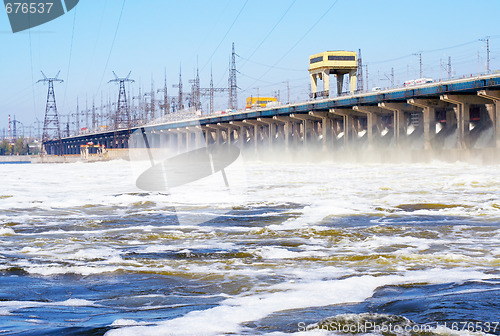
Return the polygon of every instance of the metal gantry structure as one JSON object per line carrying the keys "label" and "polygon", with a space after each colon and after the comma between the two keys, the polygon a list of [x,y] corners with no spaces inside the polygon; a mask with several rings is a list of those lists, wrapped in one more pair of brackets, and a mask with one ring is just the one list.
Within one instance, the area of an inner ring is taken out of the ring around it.
{"label": "metal gantry structure", "polygon": [[361,49],[359,49],[358,54],[357,63],[358,61],[357,76],[357,92],[362,92],[365,90],[364,89],[363,68],[361,52]]}
{"label": "metal gantry structure", "polygon": [[490,37],[488,36],[483,39],[479,39],[479,41],[486,42],[486,73],[489,74],[490,72],[490,50],[489,41]]}
{"label": "metal gantry structure", "polygon": [[170,103],[168,95],[167,80],[166,72],[165,70],[164,83],[164,87],[163,89],[159,89],[158,88],[157,93],[163,93],[163,101],[162,103],[161,101],[159,106],[162,112],[162,116],[165,116],[171,112],[170,109]]}
{"label": "metal gantry structure", "polygon": [[[194,80],[190,80],[190,91],[184,93],[181,70],[179,74],[179,84],[173,86],[178,88],[178,94],[174,97],[168,97],[167,80],[166,74],[163,88],[155,90],[152,77],[151,92],[144,93],[139,87],[139,95],[135,96],[129,92],[127,98],[126,83],[135,82],[130,78],[130,73],[125,77],[120,78],[113,72],[114,78],[107,82],[119,84],[118,102],[112,104],[108,97],[108,104],[103,105],[103,98],[101,92],[101,106],[96,105],[95,97],[90,101],[86,98],[84,107],[80,106],[78,97],[76,103],[76,109],[63,115],[58,112],[56,102],[54,87],[54,82],[61,83],[65,81],[58,78],[60,72],[54,77],[48,77],[42,72],[43,78],[36,82],[48,83],[48,89],[45,114],[43,125],[43,132],[39,132],[42,143],[55,140],[60,141],[64,137],[69,137],[73,134],[78,135],[97,132],[101,130],[114,130],[117,134],[116,145],[121,146],[118,142],[123,140],[121,132],[116,131],[130,128],[137,125],[146,124],[157,117],[160,110],[161,117],[166,116],[189,107],[189,113],[195,112],[200,115],[205,113],[214,114],[216,110],[214,100],[217,93],[228,93],[228,108],[235,111],[238,107],[237,94],[237,78],[235,46],[233,42],[229,66],[228,87],[215,87],[211,70],[209,87],[202,87],[198,68]],[[64,154],[62,144],[59,148],[51,146],[51,152],[47,153],[43,147],[42,153],[60,155]],[[131,97],[139,100],[138,107],[128,101]],[[207,97],[209,102],[205,109],[202,103],[202,97]],[[16,121],[9,123],[9,132],[10,134],[12,125],[16,134]],[[161,92],[160,97],[154,95]],[[173,114],[170,118],[177,118]],[[182,112],[179,117],[185,116]],[[74,132],[70,129],[75,128]]]}
{"label": "metal gantry structure", "polygon": [[[151,91],[145,92],[144,88],[139,87],[139,95],[135,97],[133,91],[127,95],[125,88],[127,82],[135,82],[128,77],[120,78],[113,72],[115,78],[109,81],[119,83],[118,101],[110,102],[107,96],[108,104],[103,105],[102,92],[100,106],[96,105],[94,96],[90,102],[87,98],[85,106],[80,106],[77,99],[76,109],[61,116],[57,109],[54,88],[54,82],[60,83],[64,81],[58,78],[59,72],[54,78],[49,78],[42,72],[43,78],[36,82],[48,83],[48,89],[45,116],[43,123],[43,130],[39,135],[43,142],[74,134],[97,132],[102,130],[123,129],[145,124],[156,118],[169,115],[167,120],[178,120],[195,111],[200,115],[215,114],[215,104],[214,99],[217,93],[227,93],[228,100],[227,109],[232,110],[238,110],[238,95],[236,59],[235,43],[232,42],[228,68],[229,72],[227,86],[215,88],[211,70],[209,87],[202,87],[198,69],[196,69],[194,79],[190,80],[189,89],[183,91],[182,74],[179,70],[179,83],[173,86],[179,90],[170,97],[168,93],[166,72],[163,88],[155,89],[152,77],[151,80]],[[368,68],[362,61],[360,49],[357,60],[357,92],[364,92],[370,86]],[[490,64],[490,37],[486,36],[478,41],[484,41],[485,61],[481,66],[487,73],[491,73]],[[444,58],[439,66],[451,81],[454,70],[451,63],[451,56],[448,56],[447,64]],[[424,75],[423,60],[424,50],[412,54],[418,62],[417,70],[421,79]],[[390,68],[390,73],[381,73],[390,83],[389,87],[393,88],[397,86],[394,68]],[[9,124],[9,137],[11,137],[12,127],[20,126],[14,122]],[[288,82],[282,82],[287,84],[287,102],[290,102],[290,90]],[[76,132],[70,132],[69,125],[76,128]],[[173,114],[189,107],[185,113]],[[74,116],[74,122],[65,119]],[[139,99],[138,105],[134,102]],[[131,96],[133,101],[129,100]]]}
{"label": "metal gantry structure", "polygon": [[58,153],[47,153],[45,149],[42,145],[42,153],[47,154],[55,154],[62,155],[62,150],[61,133],[59,117],[57,110],[54,88],[54,82],[63,82],[63,80],[58,78],[60,71],[54,76],[56,77],[48,78],[42,71],[43,79],[38,80],[37,83],[41,82],[48,83],[48,92],[47,97],[43,131],[42,138],[42,144],[49,140],[54,139],[59,139],[60,144]]}
{"label": "metal gantry structure", "polygon": [[117,109],[114,118],[114,122],[115,130],[121,128],[125,128],[129,129],[131,126],[131,122],[130,113],[128,105],[125,87],[125,82],[135,82],[134,80],[129,78],[131,73],[131,72],[125,77],[121,78],[117,76],[115,72],[113,71],[114,78],[107,83],[119,83],[119,93],[118,98]]}
{"label": "metal gantry structure", "polygon": [[237,75],[236,64],[236,59],[235,46],[233,41],[232,46],[232,51],[230,67],[229,72],[228,86],[229,92],[229,109],[232,110],[237,110],[238,103],[237,98],[237,88],[238,90],[236,76]]}
{"label": "metal gantry structure", "polygon": [[17,124],[20,124],[22,128],[24,126],[23,123],[17,120],[15,114],[14,117],[11,121],[9,115],[9,132],[11,128],[10,123],[12,123],[12,137],[13,139],[17,139],[18,136],[17,131]]}
{"label": "metal gantry structure", "polygon": [[230,92],[230,88],[215,88],[213,82],[213,77],[212,72],[211,70],[210,87],[208,88],[200,88],[200,95],[203,96],[209,95],[209,113],[212,114],[214,113],[214,99],[215,93],[222,92]]}
{"label": "metal gantry structure", "polygon": [[[145,112],[145,116],[146,120],[155,120],[156,116],[156,102],[155,98],[154,81],[152,77],[151,80],[151,91],[149,92],[144,93],[145,103],[146,101]],[[147,101],[147,97],[149,97],[149,102]]]}
{"label": "metal gantry structure", "polygon": [[184,108],[183,97],[183,93],[182,74],[182,69],[180,65],[179,78],[179,83],[173,85],[174,88],[178,88],[177,108],[177,111],[183,110]]}
{"label": "metal gantry structure", "polygon": [[[214,87],[213,75],[211,70],[209,87],[201,87],[199,72],[197,68],[194,79],[190,80],[190,92],[184,92],[183,87],[181,67],[179,73],[179,83],[172,86],[179,89],[174,98],[168,95],[166,72],[163,88],[155,89],[153,79],[151,79],[151,92],[146,92],[139,86],[139,94],[135,96],[129,93],[127,98],[126,83],[134,82],[129,76],[121,78],[113,72],[114,78],[107,82],[119,84],[118,101],[113,103],[108,99],[107,104],[103,104],[102,93],[100,106],[96,105],[95,96],[89,102],[89,97],[85,99],[85,106],[81,106],[77,97],[75,110],[62,116],[57,110],[54,89],[54,82],[64,82],[58,78],[60,71],[55,77],[49,78],[42,72],[43,78],[37,82],[47,82],[49,87],[47,97],[45,117],[43,125],[42,142],[61,138],[73,134],[78,135],[84,133],[96,132],[102,129],[121,129],[130,128],[136,125],[146,124],[158,117],[158,111],[164,117],[189,107],[190,112],[207,113],[213,114],[215,110],[214,98],[219,93],[228,93],[228,109],[233,110],[238,109],[237,92],[237,78],[235,46],[232,42],[232,50],[229,67],[228,87]],[[202,97],[208,97],[208,106],[204,108],[202,104]],[[127,100],[131,98],[140,101],[135,104]],[[62,126],[64,116],[69,119]],[[70,128],[74,127],[74,133]],[[159,92],[163,94],[158,97]],[[171,118],[176,118],[172,114]]]}

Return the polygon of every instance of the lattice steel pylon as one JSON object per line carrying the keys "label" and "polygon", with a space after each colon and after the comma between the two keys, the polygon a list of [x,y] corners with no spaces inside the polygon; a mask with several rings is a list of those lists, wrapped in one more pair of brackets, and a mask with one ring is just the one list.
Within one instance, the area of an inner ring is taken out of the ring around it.
{"label": "lattice steel pylon", "polygon": [[[115,78],[109,81],[108,83],[114,82],[119,83],[119,92],[117,108],[115,115],[114,126],[114,139],[112,147],[119,148],[125,146],[128,136],[123,134],[130,134],[131,130],[131,124],[130,111],[128,105],[125,87],[125,82],[135,82],[130,78],[131,70],[126,78],[120,78],[113,72]],[[117,132],[120,128],[128,130],[125,132]]]}
{"label": "lattice steel pylon", "polygon": [[116,78],[109,81],[108,83],[115,82],[119,83],[120,87],[119,88],[119,94],[118,99],[117,110],[115,115],[114,122],[115,130],[118,130],[120,128],[125,128],[130,129],[131,125],[130,113],[127,100],[125,86],[125,82],[136,82],[129,78],[131,72],[124,78],[119,78],[113,70],[114,77]]}
{"label": "lattice steel pylon", "polygon": [[[146,115],[146,121],[152,121],[156,119],[156,102],[155,98],[154,81],[152,76],[151,79],[151,91],[149,92],[144,93],[144,95],[146,103],[145,111]],[[146,97],[149,97],[149,104],[147,101]]]}
{"label": "lattice steel pylon", "polygon": [[188,81],[192,84],[191,90],[190,101],[190,107],[194,108],[195,112],[201,110],[201,91],[199,74],[198,67],[196,71],[196,76],[194,80],[192,80]]}
{"label": "lattice steel pylon", "polygon": [[178,91],[178,111],[182,110],[184,109],[183,96],[183,90],[182,77],[181,73],[182,71],[180,66],[179,77],[179,82],[177,86],[179,90]]}
{"label": "lattice steel pylon", "polygon": [[228,88],[214,88],[212,72],[211,70],[210,88],[200,88],[200,95],[203,96],[209,95],[209,113],[212,114],[214,113],[214,94],[217,92],[228,92],[231,90]]}
{"label": "lattice steel pylon", "polygon": [[237,83],[236,76],[237,72],[236,67],[236,56],[234,42],[232,44],[232,53],[230,66],[228,82],[229,96],[229,109],[232,110],[236,110],[238,105],[237,98]]}
{"label": "lattice steel pylon", "polygon": [[158,88],[157,93],[163,92],[163,102],[160,103],[160,108],[162,111],[162,116],[165,116],[170,113],[170,104],[168,95],[167,80],[166,72],[165,70],[164,83],[164,87],[163,89],[159,89]]}
{"label": "lattice steel pylon", "polygon": [[59,140],[59,149],[58,153],[52,153],[55,154],[62,155],[62,147],[61,132],[59,118],[57,110],[54,89],[54,82],[63,82],[63,79],[58,79],[59,71],[55,77],[51,78],[46,77],[42,70],[41,72],[44,78],[37,81],[37,83],[42,82],[48,82],[48,90],[44,123],[42,139],[42,154],[48,154],[45,147],[45,142],[54,139]]}
{"label": "lattice steel pylon", "polygon": [[359,49],[358,54],[357,63],[358,61],[357,78],[357,86],[356,91],[359,92],[363,92],[364,90],[363,71],[363,66],[362,62],[361,49]]}

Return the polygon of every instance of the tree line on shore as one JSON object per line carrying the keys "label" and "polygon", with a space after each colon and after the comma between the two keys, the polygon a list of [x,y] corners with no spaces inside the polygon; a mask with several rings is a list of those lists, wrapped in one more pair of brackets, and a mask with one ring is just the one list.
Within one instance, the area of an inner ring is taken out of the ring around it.
{"label": "tree line on shore", "polygon": [[13,144],[9,141],[4,139],[0,144],[0,155],[23,155],[36,154],[39,152],[37,147],[33,148],[33,147],[30,148],[28,141],[23,137],[19,137]]}

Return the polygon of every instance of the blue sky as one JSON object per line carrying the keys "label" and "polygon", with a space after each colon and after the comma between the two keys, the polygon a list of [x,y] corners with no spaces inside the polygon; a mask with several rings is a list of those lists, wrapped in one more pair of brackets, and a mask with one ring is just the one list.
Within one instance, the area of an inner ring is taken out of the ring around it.
{"label": "blue sky", "polygon": [[[0,37],[2,44],[0,55],[0,131],[8,126],[8,114],[14,115],[27,126],[44,117],[47,86],[34,83],[41,78],[40,70],[53,77],[60,69],[64,83],[56,85],[56,96],[59,113],[63,115],[74,113],[77,96],[82,109],[94,99],[98,105],[101,98],[117,100],[118,87],[107,83],[113,76],[111,70],[124,77],[130,70],[136,82],[129,89],[136,95],[140,87],[150,91],[152,77],[156,88],[162,87],[166,70],[170,96],[177,93],[171,85],[177,83],[181,65],[184,88],[188,91],[188,80],[193,78],[198,63],[202,87],[208,87],[212,68],[215,84],[220,87],[227,87],[227,71],[232,41],[236,45],[240,107],[245,97],[253,95],[271,95],[280,90],[282,101],[286,101],[286,80],[290,84],[291,101],[306,99],[309,88],[307,68],[309,55],[327,50],[362,50],[363,62],[368,65],[369,85],[386,87],[393,67],[397,83],[419,77],[419,60],[415,53],[422,52],[424,75],[435,79],[447,77],[443,65],[451,55],[455,75],[467,75],[485,70],[486,43],[478,40],[490,36],[491,70],[500,70],[500,30],[498,26],[499,0],[421,0],[417,1],[395,0],[271,0],[158,1],[148,0],[81,0],[74,10],[51,22],[24,32],[12,34],[5,11],[0,13]],[[225,109],[226,97],[218,99],[219,109]]]}

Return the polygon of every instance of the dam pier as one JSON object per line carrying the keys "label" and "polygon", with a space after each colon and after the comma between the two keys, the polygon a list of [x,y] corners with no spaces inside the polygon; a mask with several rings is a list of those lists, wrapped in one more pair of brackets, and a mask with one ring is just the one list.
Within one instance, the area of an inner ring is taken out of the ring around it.
{"label": "dam pier", "polygon": [[81,149],[88,144],[105,147],[109,152],[120,152],[129,147],[129,138],[134,131],[141,129],[147,134],[151,147],[172,147],[184,151],[206,144],[236,144],[245,153],[259,156],[261,152],[276,151],[287,153],[313,148],[339,155],[369,155],[376,152],[380,160],[390,159],[395,154],[411,157],[417,154],[426,158],[436,157],[449,160],[455,160],[476,157],[488,162],[500,157],[500,75],[495,74],[431,83],[388,90],[381,90],[365,93],[353,93],[337,97],[312,100],[294,104],[259,107],[216,115],[201,116],[187,115],[181,120],[158,120],[149,124],[103,132],[99,132],[46,141],[44,145],[48,155],[81,155]]}

